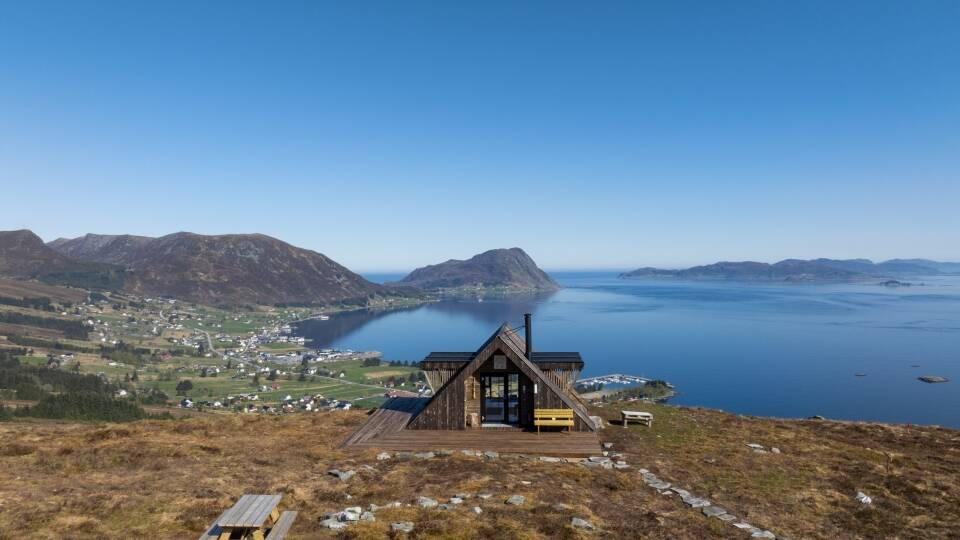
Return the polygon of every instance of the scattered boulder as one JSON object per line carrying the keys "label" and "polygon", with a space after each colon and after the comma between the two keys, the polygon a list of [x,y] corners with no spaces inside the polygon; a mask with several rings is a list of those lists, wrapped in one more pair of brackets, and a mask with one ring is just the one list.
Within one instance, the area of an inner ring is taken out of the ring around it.
{"label": "scattered boulder", "polygon": [[340,522],[337,518],[325,518],[320,523],[320,527],[334,530],[338,530],[343,529],[347,527],[347,523]]}
{"label": "scattered boulder", "polygon": [[337,515],[337,519],[342,522],[354,522],[359,521],[362,512],[359,507],[353,507],[345,510]]}
{"label": "scattered boulder", "polygon": [[395,522],[390,525],[392,531],[408,533],[413,531],[414,525],[412,522]]}
{"label": "scattered boulder", "polygon": [[521,495],[513,495],[504,502],[509,505],[522,505],[525,501],[525,497]]}
{"label": "scattered boulder", "polygon": [[708,517],[718,517],[722,515],[727,514],[727,510],[721,506],[710,505],[701,508],[701,512]]}
{"label": "scattered boulder", "polygon": [[543,462],[553,463],[557,463],[561,461],[561,459],[557,457],[554,457],[542,456],[538,459]]}
{"label": "scattered boulder", "polygon": [[499,458],[499,453],[494,451],[487,451],[483,454],[486,458],[491,459],[495,459]]}
{"label": "scattered boulder", "polygon": [[780,454],[781,452],[781,450],[780,449],[776,447],[772,447],[771,450],[772,453],[776,454]]}
{"label": "scattered boulder", "polygon": [[387,452],[380,452],[376,457],[378,461],[380,461],[387,460],[391,458],[391,455]]}
{"label": "scattered boulder", "polygon": [[437,507],[439,503],[435,500],[424,496],[420,496],[417,501],[417,504],[422,508],[432,508]]}
{"label": "scattered boulder", "polygon": [[492,496],[492,494],[486,493],[481,493],[477,495],[477,497],[483,500],[486,500],[491,498]]}
{"label": "scattered boulder", "polygon": [[764,450],[765,446],[755,443],[747,443],[746,446],[752,449],[757,450]]}
{"label": "scattered boulder", "polygon": [[864,505],[868,505],[872,503],[872,498],[864,493],[860,491],[858,491],[855,497],[857,501]]}
{"label": "scattered boulder", "polygon": [[473,513],[478,515],[482,513],[482,509],[478,506],[476,506],[472,508],[472,511]]}
{"label": "scattered boulder", "polygon": [[449,503],[454,505],[458,505],[463,503],[463,499],[459,497],[452,497],[449,502]]}
{"label": "scattered boulder", "polygon": [[759,538],[776,539],[776,535],[770,531],[766,530],[759,530],[752,533],[751,537],[755,538]]}
{"label": "scattered boulder", "polygon": [[608,450],[612,448],[614,444],[611,442],[604,442],[602,446],[603,446],[603,449]]}
{"label": "scattered boulder", "polygon": [[431,459],[435,457],[435,456],[434,452],[428,452],[430,451],[426,452],[419,452],[414,454],[414,458],[415,457],[419,459]]}
{"label": "scattered boulder", "polygon": [[360,516],[360,521],[371,521],[369,522],[375,521],[375,517],[373,513],[369,511],[365,511],[367,512],[363,512]]}
{"label": "scattered boulder", "polygon": [[586,520],[574,516],[571,520],[571,525],[575,528],[590,530],[594,530],[595,526]]}
{"label": "scattered boulder", "polygon": [[353,477],[357,473],[353,470],[341,471],[338,469],[333,469],[327,472],[329,473],[327,474],[337,477],[342,481],[347,481]]}

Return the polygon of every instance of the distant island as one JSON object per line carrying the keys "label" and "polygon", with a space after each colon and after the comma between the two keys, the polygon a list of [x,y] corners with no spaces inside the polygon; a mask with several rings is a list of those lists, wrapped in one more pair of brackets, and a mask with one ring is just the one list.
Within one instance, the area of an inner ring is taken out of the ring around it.
{"label": "distant island", "polygon": [[532,258],[521,248],[514,247],[507,249],[494,249],[478,254],[467,260],[451,260],[441,263],[418,268],[398,282],[388,283],[389,286],[411,286],[424,291],[453,293],[488,292],[502,292],[507,293],[520,292],[549,291],[561,289],[560,285],[536,265]]}
{"label": "distant island", "polygon": [[849,282],[884,279],[883,286],[908,285],[891,278],[909,276],[960,275],[960,263],[942,262],[923,259],[894,259],[878,263],[865,259],[851,259],[841,260],[820,258],[811,260],[787,259],[772,264],[752,261],[722,262],[683,269],[666,269],[646,267],[620,274],[621,278],[632,279],[672,278],[694,280],[720,280],[754,282]]}

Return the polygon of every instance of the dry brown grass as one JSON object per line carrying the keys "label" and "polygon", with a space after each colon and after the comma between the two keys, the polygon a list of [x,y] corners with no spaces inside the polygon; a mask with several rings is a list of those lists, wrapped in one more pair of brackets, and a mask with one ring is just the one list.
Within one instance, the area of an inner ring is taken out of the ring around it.
{"label": "dry brown grass", "polygon": [[[635,467],[647,467],[665,479],[713,499],[758,525],[798,538],[949,538],[960,528],[960,460],[958,431],[930,428],[747,418],[713,411],[654,406],[655,427],[607,428],[600,439],[613,441],[635,468],[625,471],[595,470],[572,464],[547,464],[518,459],[486,461],[456,455],[425,461],[375,460],[375,451],[348,453],[335,446],[365,419],[362,411],[271,417],[220,415],[168,421],[147,421],[124,425],[21,422],[0,424],[0,538],[116,538],[134,535],[153,538],[193,538],[243,493],[282,493],[282,508],[300,511],[291,538],[384,538],[392,521],[413,521],[419,538],[743,538],[747,535],[687,508],[675,498],[659,495],[641,482]],[[409,507],[377,511],[377,522],[357,525],[340,534],[318,528],[321,514],[354,505],[413,502],[419,494],[444,499],[458,492],[494,492],[480,517],[468,512],[475,499],[450,512]],[[591,535],[568,527],[572,515],[592,520],[601,530]],[[359,475],[345,484],[325,473],[332,467],[357,469]],[[743,445],[748,441],[781,448],[784,454],[754,454]],[[862,509],[852,498],[858,488],[875,497],[874,506]],[[528,497],[522,508],[506,507],[502,500],[514,493]],[[570,504],[573,510],[557,510],[555,503]],[[598,412],[614,418],[614,408]]]}
{"label": "dry brown grass", "polygon": [[53,301],[79,303],[84,301],[88,296],[85,290],[49,285],[33,281],[17,280],[0,278],[0,296],[16,298],[31,298],[44,297],[51,298]]}

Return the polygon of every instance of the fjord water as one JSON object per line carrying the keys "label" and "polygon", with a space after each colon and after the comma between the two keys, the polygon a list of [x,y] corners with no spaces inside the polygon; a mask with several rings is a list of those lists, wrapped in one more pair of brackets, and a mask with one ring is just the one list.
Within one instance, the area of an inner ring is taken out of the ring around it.
{"label": "fjord water", "polygon": [[[534,346],[536,350],[580,351],[586,364],[584,376],[624,372],[673,382],[681,394],[672,403],[709,407],[745,414],[784,417],[824,416],[828,418],[960,426],[960,277],[934,277],[915,280],[924,286],[890,288],[871,283],[817,285],[671,281],[618,279],[614,273],[552,273],[565,289],[549,294],[493,299],[449,300],[386,313],[365,311],[336,314],[327,321],[308,321],[300,324],[299,333],[314,340],[312,345],[382,351],[387,360],[419,360],[432,350],[475,350],[503,321],[519,327],[524,312],[534,313]],[[949,383],[927,384],[916,379],[924,373],[949,377]],[[394,276],[374,276],[384,281]]]}

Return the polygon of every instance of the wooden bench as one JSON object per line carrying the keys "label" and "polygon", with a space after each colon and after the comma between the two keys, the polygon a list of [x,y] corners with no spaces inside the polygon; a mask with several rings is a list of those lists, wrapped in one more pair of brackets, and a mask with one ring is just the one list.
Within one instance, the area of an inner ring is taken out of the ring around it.
{"label": "wooden bench", "polygon": [[293,523],[298,513],[294,511],[284,511],[271,529],[265,540],[282,540],[286,535]]}
{"label": "wooden bench", "polygon": [[534,409],[534,422],[539,435],[541,426],[550,427],[563,427],[572,428],[574,425],[574,414],[572,409]]}
{"label": "wooden bench", "polygon": [[639,411],[630,411],[622,410],[621,415],[622,426],[626,428],[629,420],[634,420],[640,423],[641,425],[652,426],[653,416],[651,413]]}

